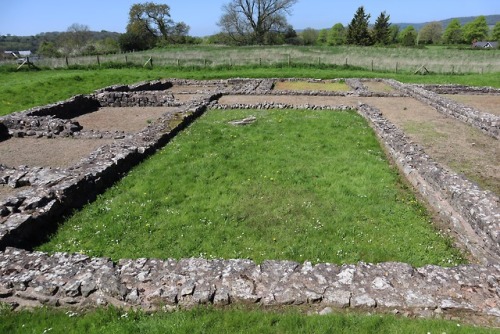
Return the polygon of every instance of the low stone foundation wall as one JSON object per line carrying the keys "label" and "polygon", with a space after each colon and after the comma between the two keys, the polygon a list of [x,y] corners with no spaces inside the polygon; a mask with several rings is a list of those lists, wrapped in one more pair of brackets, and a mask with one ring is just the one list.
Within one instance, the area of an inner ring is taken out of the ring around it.
{"label": "low stone foundation wall", "polygon": [[472,265],[449,268],[430,266],[415,268],[403,263],[392,263],[345,265],[341,266],[325,263],[313,265],[308,262],[301,264],[288,261],[265,261],[260,265],[248,260],[208,260],[202,259],[164,260],[151,259],[121,260],[116,264],[105,258],[90,258],[84,255],[58,253],[54,255],[9,248],[0,254],[0,301],[16,306],[63,306],[69,308],[92,307],[110,305],[127,308],[136,307],[147,310],[157,310],[208,304],[223,305],[238,303],[268,306],[301,305],[311,304],[321,307],[346,308],[397,313],[404,313],[430,317],[450,318],[458,315],[473,316],[479,314],[494,321],[500,317],[499,299],[500,289],[500,266],[494,265],[485,267]]}
{"label": "low stone foundation wall", "polygon": [[416,85],[422,88],[433,92],[439,94],[459,94],[482,95],[486,94],[491,95],[500,95],[500,89],[491,87],[476,87],[460,85],[435,85],[428,84],[424,85]]}

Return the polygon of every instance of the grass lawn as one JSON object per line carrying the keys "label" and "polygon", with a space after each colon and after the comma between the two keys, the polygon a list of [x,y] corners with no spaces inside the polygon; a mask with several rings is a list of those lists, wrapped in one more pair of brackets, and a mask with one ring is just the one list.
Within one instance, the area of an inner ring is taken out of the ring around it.
{"label": "grass lawn", "polygon": [[[214,111],[207,113],[154,156],[130,172],[124,179],[94,202],[67,220],[50,242],[40,247],[42,251],[82,252],[94,256],[107,256],[114,259],[147,257],[152,258],[247,258],[260,262],[266,259],[340,263],[399,261],[418,266],[427,264],[452,265],[466,262],[459,252],[451,247],[451,241],[441,236],[430,224],[431,218],[409,189],[404,186],[396,170],[391,168],[371,129],[363,118],[354,112],[239,110]],[[258,120],[251,125],[239,127],[228,124],[230,120],[240,119],[254,115]]]}
{"label": "grass lawn", "polygon": [[31,311],[12,312],[8,311],[0,311],[0,333],[19,334],[43,333],[58,334],[101,333],[105,334],[144,333],[152,334],[175,333],[277,333],[389,333],[476,333],[499,333],[499,330],[467,326],[455,321],[412,319],[387,315],[332,314],[324,316],[315,315],[310,316],[294,311],[273,312],[233,308],[222,310],[207,308],[198,308],[193,310],[168,313],[161,312],[153,314],[115,309],[116,308],[102,309],[86,313],[41,308]]}
{"label": "grass lawn", "polygon": [[349,86],[343,82],[326,82],[318,83],[314,82],[298,81],[277,81],[274,87],[274,90],[294,90],[299,91],[303,90],[324,91],[348,91],[352,89]]}

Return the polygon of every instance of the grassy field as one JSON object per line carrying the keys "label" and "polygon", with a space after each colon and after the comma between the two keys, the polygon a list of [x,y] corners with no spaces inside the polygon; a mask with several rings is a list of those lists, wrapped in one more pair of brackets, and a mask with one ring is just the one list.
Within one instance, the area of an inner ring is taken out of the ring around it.
{"label": "grassy field", "polygon": [[435,74],[422,76],[405,73],[396,74],[387,72],[373,72],[354,68],[319,66],[310,66],[306,67],[239,67],[197,68],[193,69],[160,67],[152,69],[142,68],[103,69],[97,70],[90,68],[86,69],[70,70],[13,71],[8,67],[0,67],[0,116],[16,111],[20,111],[36,106],[57,102],[78,94],[88,94],[99,88],[115,84],[130,84],[145,80],[152,80],[168,78],[207,79],[222,79],[234,77],[265,78],[318,78],[327,79],[356,77],[361,78],[393,78],[402,82],[415,83],[459,84],[500,87],[500,79],[498,73],[449,75]]}
{"label": "grassy field", "polygon": [[188,311],[149,314],[141,312],[128,311],[111,308],[85,313],[42,308],[32,311],[13,312],[0,310],[0,333],[21,334],[41,333],[60,334],[100,333],[104,334],[145,333],[149,334],[180,333],[310,333],[371,333],[397,334],[404,333],[455,333],[466,334],[499,333],[498,330],[468,326],[455,321],[412,319],[387,315],[332,314],[324,316],[302,314],[297,311],[285,311],[277,312],[241,309],[229,309],[223,310],[200,308]]}
{"label": "grassy field", "polygon": [[[444,239],[430,225],[431,218],[400,180],[396,170],[391,169],[371,129],[363,118],[354,112],[233,110],[229,111],[210,111],[149,160],[132,171],[119,183],[96,201],[69,219],[50,242],[39,249],[45,251],[83,252],[93,256],[108,256],[116,260],[122,258],[181,258],[192,257],[219,258],[249,258],[258,262],[268,259],[340,263],[400,261],[419,266],[427,264],[454,265],[465,260],[452,248],[450,240]],[[228,124],[230,120],[245,118],[255,116],[258,120],[250,126],[238,127]]]}
{"label": "grassy field", "polygon": [[[415,48],[393,47],[370,47],[348,46],[323,47],[315,46],[255,46],[241,47],[219,46],[173,46],[165,49],[160,49],[124,54],[99,56],[99,62],[103,64],[109,62],[125,65],[125,63],[143,65],[152,57],[154,66],[173,66],[188,67],[197,66],[206,67],[229,66],[285,65],[298,64],[315,65],[319,64],[334,65],[350,65],[378,71],[387,71],[396,72],[396,66],[399,71],[408,72],[414,72],[424,64],[429,71],[437,73],[483,73],[500,72],[500,50],[451,49],[444,47]],[[69,58],[67,63],[71,66],[78,65],[98,65],[98,60],[96,56]],[[38,61],[38,65],[54,68],[67,67],[66,58],[46,59]]]}

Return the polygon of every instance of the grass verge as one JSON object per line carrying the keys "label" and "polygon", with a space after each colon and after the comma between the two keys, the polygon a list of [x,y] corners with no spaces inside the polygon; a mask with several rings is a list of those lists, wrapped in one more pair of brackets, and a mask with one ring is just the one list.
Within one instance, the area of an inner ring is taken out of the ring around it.
{"label": "grass verge", "polygon": [[[391,168],[372,131],[364,119],[353,112],[237,110],[227,111],[210,111],[153,157],[133,170],[120,182],[91,204],[70,218],[47,244],[40,247],[42,251],[82,252],[94,256],[108,256],[114,259],[147,257],[152,258],[248,258],[258,262],[267,259],[339,263],[401,261],[417,266],[429,264],[452,265],[466,262],[450,241],[431,227],[429,214],[402,182],[396,170]],[[231,125],[227,121],[255,116],[258,121],[242,128]]]}
{"label": "grass verge", "polygon": [[474,327],[451,321],[439,320],[412,319],[387,315],[331,314],[325,316],[301,314],[297,311],[285,311],[277,312],[239,309],[237,308],[221,310],[210,308],[197,308],[192,310],[167,313],[161,312],[150,314],[139,311],[127,311],[114,308],[100,309],[85,313],[43,308],[30,311],[0,311],[0,332],[14,334],[43,333],[57,334],[88,333],[88,334],[101,333],[111,334],[116,333],[216,333],[305,333],[428,333],[498,333],[499,330]]}

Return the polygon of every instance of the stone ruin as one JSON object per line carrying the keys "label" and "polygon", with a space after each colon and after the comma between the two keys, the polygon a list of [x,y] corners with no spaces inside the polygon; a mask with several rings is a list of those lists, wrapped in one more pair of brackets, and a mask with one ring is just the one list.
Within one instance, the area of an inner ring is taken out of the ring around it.
{"label": "stone ruin", "polygon": [[[364,79],[348,79],[344,81],[352,88],[347,92],[308,91],[278,91],[273,89],[276,79],[232,79],[197,82],[189,80],[165,80],[146,82],[128,86],[111,86],[87,95],[79,95],[65,101],[0,117],[0,143],[13,137],[51,138],[68,137],[76,139],[108,138],[114,141],[98,148],[68,168],[0,165],[0,185],[12,190],[0,199],[0,301],[15,307],[31,307],[45,305],[78,308],[108,305],[156,310],[205,304],[224,305],[239,303],[269,306],[306,305],[319,309],[348,308],[429,317],[487,319],[489,324],[500,326],[500,210],[498,197],[439,165],[375,108],[369,105],[329,105],[269,103],[223,105],[218,100],[225,95],[285,95],[373,97],[411,97],[433,106],[437,111],[465,122],[498,140],[500,129],[500,117],[485,113],[441,97],[438,93],[470,92],[476,94],[500,94],[499,89],[432,85],[408,85],[392,80],[375,80],[394,89],[390,92],[377,92],[369,90]],[[235,108],[336,110],[354,109],[368,121],[391,158],[408,180],[427,202],[449,225],[449,229],[457,241],[473,255],[478,264],[446,268],[430,265],[420,268],[401,263],[359,264],[336,265],[325,263],[316,264],[269,260],[257,265],[249,260],[216,260],[196,259],[164,260],[152,259],[120,260],[117,264],[106,258],[92,258],[79,254],[57,253],[53,255],[32,251],[33,247],[47,238],[57,227],[64,215],[92,200],[137,164],[163,146],[174,136],[207,110]],[[138,132],[128,133],[87,129],[75,121],[76,117],[94,112],[103,107],[138,107],[165,107],[165,113]]]}

